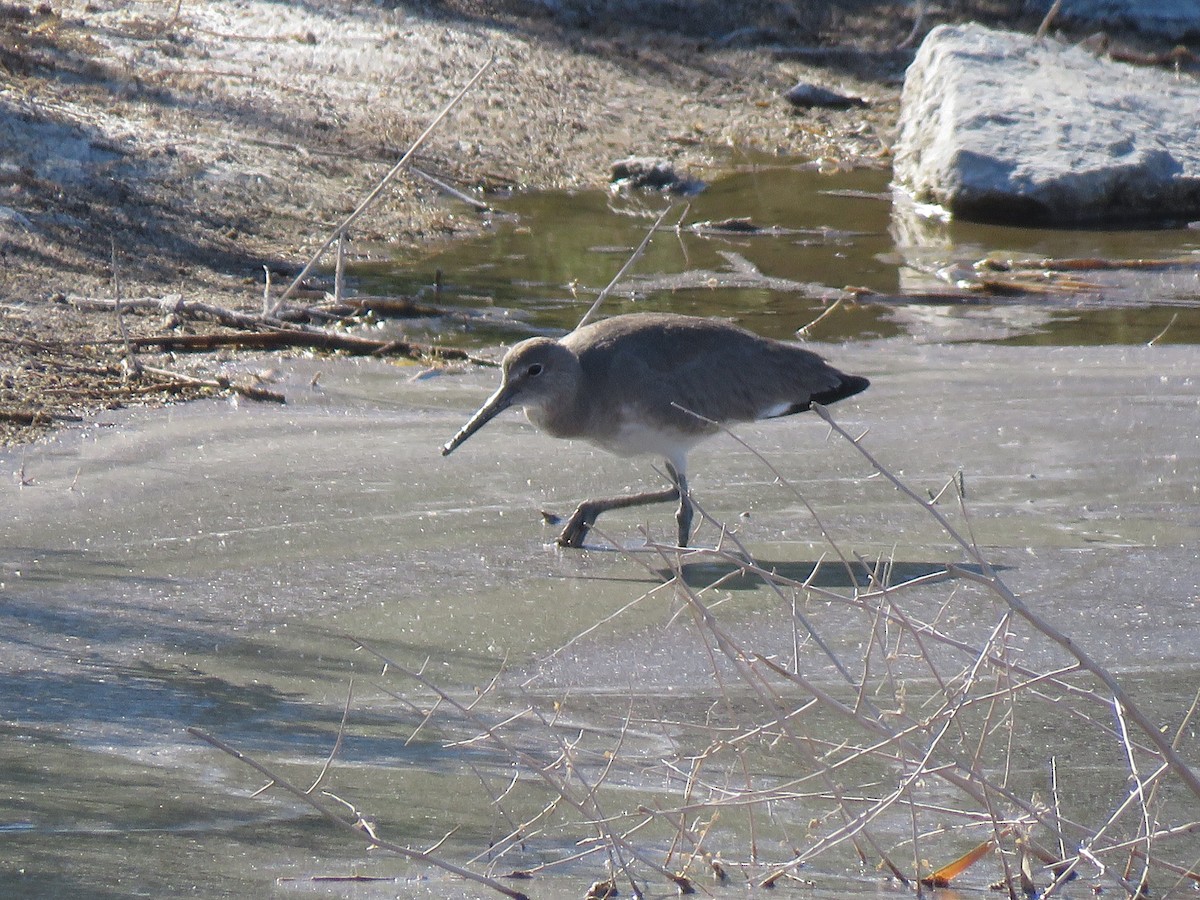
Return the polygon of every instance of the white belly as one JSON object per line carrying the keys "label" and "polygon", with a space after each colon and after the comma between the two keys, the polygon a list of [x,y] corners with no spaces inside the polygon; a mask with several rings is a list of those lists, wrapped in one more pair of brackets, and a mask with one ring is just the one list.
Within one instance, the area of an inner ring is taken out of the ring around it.
{"label": "white belly", "polygon": [[669,460],[678,468],[682,468],[688,452],[696,445],[711,435],[701,431],[683,431],[673,428],[651,427],[635,416],[622,416],[618,428],[611,434],[589,438],[595,444],[619,456],[653,455]]}

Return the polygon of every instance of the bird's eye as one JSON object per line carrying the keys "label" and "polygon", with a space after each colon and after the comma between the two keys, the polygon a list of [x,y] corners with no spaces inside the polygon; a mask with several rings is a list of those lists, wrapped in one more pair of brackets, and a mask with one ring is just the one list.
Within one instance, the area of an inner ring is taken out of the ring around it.
{"label": "bird's eye", "polygon": [[527,374],[532,377],[540,375],[543,371],[543,364],[533,364],[527,369]]}

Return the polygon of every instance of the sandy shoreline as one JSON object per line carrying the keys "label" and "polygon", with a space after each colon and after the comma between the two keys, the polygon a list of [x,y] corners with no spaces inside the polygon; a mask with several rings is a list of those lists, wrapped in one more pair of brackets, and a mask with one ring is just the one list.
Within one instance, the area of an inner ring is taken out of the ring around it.
{"label": "sandy shoreline", "polygon": [[[907,51],[895,50],[912,22],[878,15],[878,3],[847,3],[808,23],[777,23],[752,2],[737,6],[746,36],[695,37],[703,22],[671,21],[671,29],[590,24],[573,28],[535,4],[507,3],[391,7],[325,0],[303,4],[218,0],[204,3],[96,2],[5,9],[0,15],[5,78],[0,89],[0,368],[0,443],[30,441],[54,425],[112,405],[163,402],[204,392],[181,384],[164,391],[131,378],[114,316],[75,308],[74,298],[182,297],[251,311],[261,305],[264,266],[285,284],[456,91],[491,57],[492,67],[416,155],[417,166],[468,193],[602,184],[613,160],[632,154],[664,157],[696,177],[710,177],[739,152],[777,154],[843,165],[886,165]],[[361,246],[383,243],[417,246],[478,231],[478,215],[420,179],[405,175],[355,227]],[[799,79],[820,83],[869,100],[864,108],[796,112],[781,95]],[[124,326],[134,336],[201,327],[156,314],[126,314]],[[189,371],[212,371],[215,359],[147,354],[147,361]],[[108,340],[108,344],[80,348],[81,339]]]}

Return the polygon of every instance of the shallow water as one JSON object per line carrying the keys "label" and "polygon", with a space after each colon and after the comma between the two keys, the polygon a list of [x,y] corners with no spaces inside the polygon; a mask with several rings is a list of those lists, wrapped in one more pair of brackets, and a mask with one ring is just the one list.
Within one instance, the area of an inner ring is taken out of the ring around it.
{"label": "shallow water", "polygon": [[[760,702],[665,581],[671,562],[645,546],[674,532],[667,508],[607,514],[587,553],[554,550],[539,509],[567,512],[580,497],[660,484],[650,461],[626,461],[538,435],[516,414],[505,414],[445,460],[437,450],[495,385],[494,370],[414,378],[416,368],[368,360],[278,360],[286,407],[217,403],[106,414],[49,442],[4,452],[0,508],[1,894],[28,896],[244,896],[270,889],[336,896],[489,896],[481,887],[372,851],[277,792],[251,797],[266,780],[185,732],[187,725],[208,731],[308,787],[333,748],[353,679],[348,726],[327,787],[375,819],[385,838],[425,848],[457,828],[438,854],[461,863],[543,808],[550,794],[495,746],[472,740],[482,725],[435,703],[435,695],[397,667],[413,668],[495,724],[528,707],[542,714],[503,726],[515,747],[546,763],[573,743],[579,779],[608,779],[602,801],[610,813],[679,806],[683,789],[661,762],[687,766],[724,723],[743,728]],[[1132,304],[1121,327],[1091,310],[889,304],[831,315],[814,345],[841,367],[873,378],[870,391],[832,409],[836,419],[924,497],[962,471],[969,518],[947,496],[939,508],[972,534],[1009,587],[1117,674],[1164,729],[1177,729],[1200,682],[1200,374],[1183,314],[1155,347],[1134,336],[1156,327]],[[766,569],[845,597],[853,593],[808,507],[844,554],[887,567],[893,583],[934,573],[965,555],[936,524],[812,415],[736,429],[748,447],[721,436],[693,454],[692,487],[703,510],[731,528]],[[819,593],[773,592],[748,575],[707,588],[732,566],[707,558],[684,570],[732,641],[845,691],[831,665],[796,624],[798,608],[837,657],[855,667],[878,631],[864,611]],[[1107,731],[1111,714],[1030,698],[1012,707],[1013,735],[986,744],[1007,763],[1014,793],[1047,797],[1048,759],[1058,760],[1063,801],[1078,820],[1098,824],[1128,792],[1120,750]],[[493,255],[557,260],[518,287],[537,326],[570,323],[564,280],[603,283],[626,251],[586,254],[571,247],[627,246],[646,225],[642,217],[600,215],[614,200],[588,196],[593,211],[552,228],[514,226]],[[829,232],[860,231],[842,247],[759,246],[760,238],[732,245],[764,272],[798,281],[899,287],[883,200],[815,195],[803,213],[830,201]],[[710,844],[734,869],[756,835],[759,875],[822,829],[822,789],[770,805],[753,825],[732,806],[711,823]],[[982,640],[1004,612],[994,595],[959,580],[908,590],[903,609],[965,639]],[[716,313],[736,293],[740,317],[759,330],[787,333],[822,305],[792,292],[678,291],[679,309]],[[815,859],[803,896],[908,895],[845,849]],[[738,768],[703,770],[701,784],[730,791],[743,776],[773,785],[806,770],[797,744],[749,744]],[[495,874],[575,853],[596,831],[564,816],[495,861]],[[590,856],[515,887],[535,897],[580,896],[605,866]],[[736,205],[757,220],[805,229],[809,221],[747,174]],[[514,302],[508,279],[442,256],[435,264],[500,306]],[[1037,671],[1062,663],[1062,649],[1017,624],[1009,651]],[[890,659],[911,705],[934,689],[928,673],[897,639]],[[895,772],[869,758],[843,782],[850,791],[877,795],[895,786]],[[921,854],[945,863],[979,837],[926,835]],[[872,824],[883,846],[903,845],[912,825],[907,809]],[[1195,234],[1136,235],[1148,257],[1184,251]],[[806,735],[837,740],[845,724],[819,711],[800,721]],[[692,263],[713,266],[731,242],[685,239]],[[653,825],[637,838],[657,860],[666,860],[672,829]],[[993,860],[964,876],[961,888],[976,894],[1001,871]],[[1079,236],[1013,234],[1059,255]],[[932,778],[923,797],[933,808],[957,801]],[[1200,749],[1193,727],[1181,736],[1180,752],[1196,764]],[[1165,814],[1187,809],[1187,796],[1171,783]],[[727,887],[704,881],[717,896],[743,896],[738,878]],[[722,216],[704,194],[691,217]],[[827,262],[780,269],[811,250]],[[356,874],[392,879],[381,882],[314,881]],[[712,547],[718,531],[708,523],[696,542]],[[560,244],[536,245],[533,232],[550,232]],[[674,234],[653,252],[680,252]],[[651,255],[639,272],[668,269]],[[1088,879],[1063,895],[1090,896]],[[661,878],[648,895],[674,894]],[[1171,858],[1196,858],[1187,841]]]}
{"label": "shallow water", "polygon": [[[784,340],[815,319],[848,287],[871,291],[822,321],[811,336],[826,341],[907,335],[919,341],[996,340],[1025,344],[1119,344],[1200,342],[1200,228],[1178,228],[1155,231],[1017,229],[927,218],[894,201],[886,172],[865,170],[826,176],[810,167],[759,163],[720,180],[698,195],[681,200],[621,288],[609,298],[605,313],[656,310],[733,317],[752,330]],[[520,195],[497,201],[490,233],[481,239],[454,243],[428,256],[360,270],[368,292],[417,295],[446,304],[508,311],[529,327],[569,329],[635,249],[668,201],[657,195],[586,191]],[[1073,274],[1087,289],[1038,295],[927,296],[929,292],[955,294],[955,281],[982,259],[1191,260],[1191,265],[1158,270],[1080,271]],[[746,218],[763,231],[753,235],[690,230],[696,225]],[[511,342],[514,331],[483,332],[483,338]]]}

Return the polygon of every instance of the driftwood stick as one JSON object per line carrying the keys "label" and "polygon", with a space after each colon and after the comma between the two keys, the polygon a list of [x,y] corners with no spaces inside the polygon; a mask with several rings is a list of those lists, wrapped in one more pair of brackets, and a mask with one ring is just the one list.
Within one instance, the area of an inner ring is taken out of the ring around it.
{"label": "driftwood stick", "polygon": [[[209,318],[229,327],[239,329],[236,333],[212,334],[167,334],[152,336],[130,337],[119,342],[130,348],[152,347],[187,352],[202,352],[229,346],[256,349],[273,349],[292,347],[345,351],[357,355],[401,356],[411,358],[467,361],[479,365],[493,367],[497,364],[461,349],[399,340],[381,340],[337,332],[314,326],[287,324],[273,317],[232,310],[212,304],[195,301],[185,301],[176,294],[160,298],[138,298],[120,301],[121,309],[159,310],[173,314]],[[118,301],[99,298],[75,298],[71,301],[80,309],[112,310],[116,308]],[[111,340],[82,341],[77,346],[110,345]],[[347,305],[357,305],[353,299]]]}
{"label": "driftwood stick", "polygon": [[[301,323],[287,322],[264,313],[249,313],[199,301],[189,301],[176,294],[159,297],[146,297],[120,301],[120,308],[125,311],[136,310],[160,311],[167,314],[193,318],[208,318],[229,327],[253,330],[261,329],[304,328]],[[369,309],[385,315],[410,316],[427,316],[454,315],[455,311],[448,308],[421,306],[406,298],[391,298],[363,296],[336,300],[332,308],[316,305],[298,308],[301,315],[328,318],[332,315],[348,315],[359,309]],[[102,298],[73,297],[71,302],[76,308],[86,310],[114,310],[118,301]]]}
{"label": "driftwood stick", "polygon": [[423,304],[409,297],[359,294],[353,297],[344,298],[340,307],[307,307],[310,313],[315,310],[344,317],[361,312],[373,313],[384,318],[438,318],[469,325],[479,325],[495,330],[509,330],[521,332],[527,336],[534,327],[522,317],[508,315],[503,312],[467,307],[458,307],[441,304]]}
{"label": "driftwood stick", "polygon": [[143,365],[142,372],[174,380],[184,384],[221,390],[231,390],[249,399],[284,404],[287,400],[282,393],[255,386],[237,383],[224,376],[216,376],[212,378],[202,378],[169,370]]}
{"label": "driftwood stick", "polygon": [[156,310],[168,314],[184,315],[192,317],[207,317],[227,326],[247,329],[278,328],[284,324],[279,320],[266,315],[242,312],[204,302],[184,300],[181,295],[175,294],[161,297],[134,298],[117,301],[99,298],[72,297],[69,302],[77,308],[87,310],[113,310],[119,306],[121,310]]}
{"label": "driftwood stick", "polygon": [[[222,347],[265,350],[295,347],[347,352],[356,355],[400,356],[409,358],[466,361],[483,366],[495,367],[497,363],[473,355],[462,349],[415,343],[401,340],[380,340],[317,330],[297,330],[282,329],[266,332],[245,332],[199,335],[188,334],[147,336],[130,338],[134,347],[157,347],[166,351],[205,352]],[[87,345],[111,344],[111,340],[82,342]]]}
{"label": "driftwood stick", "polygon": [[54,421],[70,421],[75,422],[84,421],[82,416],[58,413],[51,413],[40,410],[0,408],[0,421],[7,421],[22,425],[35,425],[48,423]]}

